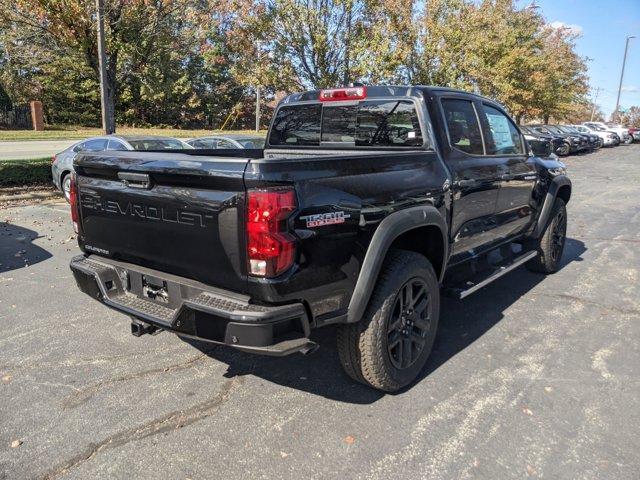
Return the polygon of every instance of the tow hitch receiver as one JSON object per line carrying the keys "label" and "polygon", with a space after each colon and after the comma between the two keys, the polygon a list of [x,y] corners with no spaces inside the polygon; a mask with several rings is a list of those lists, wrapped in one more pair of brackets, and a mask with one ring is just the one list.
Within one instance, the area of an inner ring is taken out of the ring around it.
{"label": "tow hitch receiver", "polygon": [[162,330],[154,326],[138,320],[132,318],[131,327],[131,332],[133,336],[139,337],[145,334],[151,334],[158,333]]}
{"label": "tow hitch receiver", "polygon": [[161,279],[148,275],[142,275],[142,280],[143,294],[147,297],[153,300],[163,303],[168,303],[169,299],[167,284],[167,282]]}

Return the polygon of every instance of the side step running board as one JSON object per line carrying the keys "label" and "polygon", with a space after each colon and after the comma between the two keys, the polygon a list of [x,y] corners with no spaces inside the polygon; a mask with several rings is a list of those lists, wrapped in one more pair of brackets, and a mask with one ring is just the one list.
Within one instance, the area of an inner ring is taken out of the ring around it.
{"label": "side step running board", "polygon": [[530,251],[516,258],[508,264],[497,267],[489,276],[476,283],[470,281],[465,283],[460,287],[454,287],[446,289],[445,292],[447,295],[455,298],[462,299],[468,296],[525,263],[539,255],[537,251]]}

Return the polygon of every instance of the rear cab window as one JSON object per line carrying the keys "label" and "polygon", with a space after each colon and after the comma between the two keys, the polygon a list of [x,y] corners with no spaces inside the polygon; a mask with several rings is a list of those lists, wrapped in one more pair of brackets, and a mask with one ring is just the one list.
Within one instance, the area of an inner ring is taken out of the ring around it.
{"label": "rear cab window", "polygon": [[279,108],[272,123],[268,144],[273,147],[305,147],[309,146],[339,148],[367,147],[372,148],[405,148],[430,147],[423,136],[416,105],[412,100],[390,98],[355,101],[315,103],[284,105]]}

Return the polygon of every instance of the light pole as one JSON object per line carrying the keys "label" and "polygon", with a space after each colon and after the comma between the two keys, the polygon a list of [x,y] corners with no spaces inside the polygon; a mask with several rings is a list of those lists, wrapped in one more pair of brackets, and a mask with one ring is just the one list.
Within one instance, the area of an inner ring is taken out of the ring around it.
{"label": "light pole", "polygon": [[637,37],[634,36],[627,36],[626,38],[625,47],[622,66],[619,85],[615,109],[613,115],[617,118],[619,107],[619,103],[621,92],[625,67],[628,48],[629,42],[632,39]]}
{"label": "light pole", "polygon": [[115,133],[114,111],[112,111],[111,104],[108,100],[111,92],[108,91],[107,81],[105,44],[104,27],[104,4],[103,0],[96,0],[97,20],[97,31],[98,53],[100,77],[101,109],[103,130],[105,134],[111,134]]}
{"label": "light pole", "polygon": [[596,104],[599,93],[601,89],[600,87],[597,87],[595,91],[590,119],[592,122],[595,114],[595,111],[597,107],[597,104]]}
{"label": "light pole", "polygon": [[259,133],[260,127],[260,86],[256,86],[256,120],[255,131]]}

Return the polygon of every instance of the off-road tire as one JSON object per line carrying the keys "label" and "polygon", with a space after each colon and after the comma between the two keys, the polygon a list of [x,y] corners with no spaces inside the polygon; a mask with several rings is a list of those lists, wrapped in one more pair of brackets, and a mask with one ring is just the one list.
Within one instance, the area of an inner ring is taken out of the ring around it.
{"label": "off-road tire", "polygon": [[[550,217],[544,232],[538,241],[532,244],[532,248],[536,248],[539,254],[537,257],[527,262],[526,267],[532,271],[547,274],[555,273],[559,269],[566,238],[567,215],[565,202],[560,198],[556,198],[551,213]],[[558,235],[560,235],[561,246],[557,242],[559,241]]]}
{"label": "off-road tire", "polygon": [[[353,379],[377,389],[389,392],[397,391],[414,381],[424,366],[431,351],[436,334],[439,315],[440,295],[438,280],[431,264],[424,256],[414,252],[398,250],[392,250],[388,254],[362,320],[356,323],[340,326],[337,333],[337,341],[339,357],[345,371]],[[399,368],[393,364],[388,344],[388,338],[391,319],[399,292],[407,283],[414,282],[423,283],[428,297],[428,328],[424,328],[424,343],[420,351],[416,348],[416,359],[407,368]]]}
{"label": "off-road tire", "polygon": [[562,146],[558,148],[557,155],[560,156],[568,156],[571,152],[571,144],[567,142],[563,142]]}

